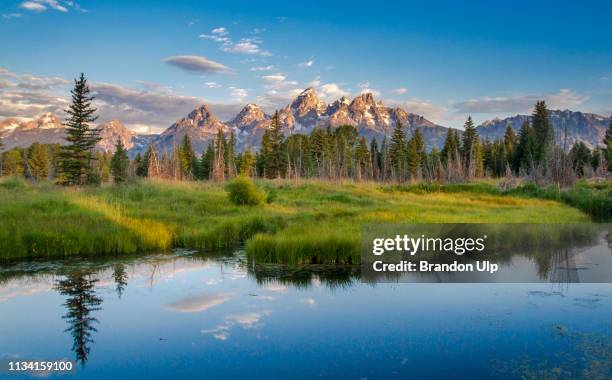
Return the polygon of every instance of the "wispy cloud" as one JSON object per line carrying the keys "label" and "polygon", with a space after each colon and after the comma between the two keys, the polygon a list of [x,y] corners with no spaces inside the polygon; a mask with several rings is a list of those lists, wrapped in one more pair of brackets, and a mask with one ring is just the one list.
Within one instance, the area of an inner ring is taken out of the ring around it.
{"label": "wispy cloud", "polygon": [[300,67],[308,68],[313,66],[315,62],[313,58],[312,58],[308,60],[308,61],[300,63],[299,64]]}
{"label": "wispy cloud", "polygon": [[40,13],[49,10],[53,10],[65,13],[69,11],[69,8],[82,12],[87,12],[87,10],[81,8],[79,4],[73,1],[63,0],[65,1],[55,0],[31,0],[27,1],[23,1],[19,7],[28,11],[36,12]]}
{"label": "wispy cloud", "polygon": [[360,93],[370,93],[375,97],[379,97],[381,93],[379,90],[373,89],[371,87],[369,82],[365,82],[367,83],[362,83],[357,86],[360,88]]}
{"label": "wispy cloud", "polygon": [[229,87],[229,88],[231,91],[231,96],[237,101],[243,101],[248,95],[248,91],[247,93],[246,89],[233,87]]}
{"label": "wispy cloud", "polygon": [[22,15],[21,13],[11,13],[7,14],[2,14],[2,18],[5,19],[19,18],[23,16]]}
{"label": "wispy cloud", "polygon": [[205,86],[208,88],[221,88],[222,86],[222,85],[216,82],[205,82]]}
{"label": "wispy cloud", "polygon": [[261,48],[262,41],[258,36],[255,38],[243,38],[236,42],[235,42],[230,38],[228,29],[225,27],[218,27],[210,31],[210,34],[201,34],[200,38],[211,40],[221,44],[220,49],[225,52],[231,53],[251,55],[271,56],[270,52],[266,51]]}
{"label": "wispy cloud", "polygon": [[218,62],[210,60],[202,56],[197,56],[186,55],[182,56],[174,56],[165,58],[163,61],[169,64],[189,72],[211,74],[230,72],[230,69],[226,66]]}
{"label": "wispy cloud", "polygon": [[269,71],[273,69],[275,67],[272,65],[266,65],[268,66],[262,66],[252,67],[251,66],[250,71],[258,72],[256,71]]}
{"label": "wispy cloud", "polygon": [[397,95],[402,95],[406,93],[407,93],[408,90],[406,88],[402,87],[394,89],[393,88],[392,92]]}
{"label": "wispy cloud", "polygon": [[269,82],[278,82],[285,81],[286,77],[284,74],[276,73],[278,74],[266,75],[260,77],[263,79]]}

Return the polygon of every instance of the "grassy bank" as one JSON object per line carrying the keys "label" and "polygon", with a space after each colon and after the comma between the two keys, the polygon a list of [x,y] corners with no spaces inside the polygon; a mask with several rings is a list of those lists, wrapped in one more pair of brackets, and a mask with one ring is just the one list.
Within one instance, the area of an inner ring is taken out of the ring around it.
{"label": "grassy bank", "polygon": [[237,206],[230,203],[223,186],[210,183],[172,183],[145,181],[126,185],[96,188],[66,189],[47,184],[33,186],[21,181],[3,179],[0,185],[0,259],[8,259],[113,253],[130,253],[181,247],[211,249],[234,246],[245,241],[248,257],[267,262],[298,263],[345,263],[358,261],[359,232],[361,223],[406,222],[573,222],[590,220],[586,214],[574,208],[556,201],[470,190],[458,191],[429,191],[369,183],[363,184],[305,181],[299,184],[281,181],[259,181],[259,186],[265,188],[272,202],[258,206]]}

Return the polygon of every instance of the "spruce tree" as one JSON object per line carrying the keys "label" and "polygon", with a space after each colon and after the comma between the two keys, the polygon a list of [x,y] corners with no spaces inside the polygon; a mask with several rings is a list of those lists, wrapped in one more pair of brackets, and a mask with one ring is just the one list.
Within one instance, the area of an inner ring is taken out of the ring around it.
{"label": "spruce tree", "polygon": [[536,149],[534,158],[535,162],[543,166],[545,163],[549,154],[552,150],[554,143],[554,136],[552,127],[550,123],[548,110],[544,101],[537,101],[532,116],[532,127],[534,132]]}
{"label": "spruce tree", "polygon": [[516,152],[515,161],[515,165],[516,171],[522,170],[529,174],[536,161],[535,162],[537,146],[535,131],[530,125],[529,121],[525,121],[522,126],[519,132],[519,140]]}
{"label": "spruce tree", "polygon": [[92,175],[92,162],[94,159],[94,149],[98,141],[100,141],[99,130],[90,126],[97,118],[94,114],[96,111],[92,104],[93,98],[90,94],[89,86],[83,72],[79,79],[75,79],[74,87],[71,91],[72,98],[70,107],[65,111],[69,116],[66,122],[66,139],[69,143],[62,150],[60,160],[60,166],[62,177],[61,182],[66,185],[79,185],[96,182]]}
{"label": "spruce tree", "polygon": [[608,169],[606,169],[610,172],[612,172],[612,115],[610,118],[610,123],[606,131],[605,137],[603,143],[604,141],[605,156],[607,164]]}
{"label": "spruce tree", "polygon": [[592,157],[590,151],[584,142],[580,141],[581,142],[575,142],[570,151],[570,157],[572,161],[572,165],[575,173],[580,177],[584,176],[584,169],[587,165],[591,165]]}
{"label": "spruce tree", "polygon": [[122,142],[119,138],[115,146],[115,151],[111,159],[111,171],[113,178],[114,182],[118,184],[126,182],[128,178],[129,159],[127,153],[127,151]]}
{"label": "spruce tree", "polygon": [[151,159],[154,153],[153,152],[153,148],[151,144],[149,144],[143,156],[139,166],[137,166],[136,170],[136,174],[141,177],[148,177],[148,172]]}
{"label": "spruce tree", "polygon": [[189,135],[186,133],[183,138],[181,145],[179,149],[179,155],[181,174],[183,178],[191,178],[194,176],[195,168],[192,167],[194,161],[195,155]]}
{"label": "spruce tree", "polygon": [[464,125],[465,129],[462,138],[462,146],[461,150],[463,163],[466,169],[472,166],[474,158],[475,152],[475,146],[478,139],[478,135],[471,116],[468,116],[468,118]]}
{"label": "spruce tree", "polygon": [[199,165],[199,178],[203,180],[210,179],[212,172],[212,167],[214,160],[215,155],[214,150],[214,142],[210,141],[208,145],[206,150],[202,152],[202,153]]}
{"label": "spruce tree", "polygon": [[444,143],[443,148],[440,153],[442,160],[444,163],[448,163],[452,158],[455,151],[457,147],[454,145],[455,141],[453,137],[453,130],[450,128],[448,128]]}
{"label": "spruce tree", "polygon": [[267,138],[265,150],[264,154],[266,155],[265,160],[265,172],[267,178],[275,178],[280,177],[284,168],[285,154],[283,153],[282,146],[283,139],[281,131],[281,126],[279,118],[278,111],[276,111],[272,119],[271,124]]}
{"label": "spruce tree", "polygon": [[229,179],[233,178],[236,174],[236,141],[235,136],[233,131],[231,131],[229,141],[227,147],[226,153],[226,157],[227,175]]}
{"label": "spruce tree", "polygon": [[406,166],[406,155],[407,151],[406,142],[406,136],[402,126],[398,120],[393,131],[389,148],[389,162],[395,178],[400,180],[404,178],[404,173]]}
{"label": "spruce tree", "polygon": [[421,167],[423,163],[425,154],[425,147],[424,140],[422,134],[418,128],[414,132],[413,136],[408,143],[407,153],[407,158],[408,172],[412,178],[418,178],[420,174]]}

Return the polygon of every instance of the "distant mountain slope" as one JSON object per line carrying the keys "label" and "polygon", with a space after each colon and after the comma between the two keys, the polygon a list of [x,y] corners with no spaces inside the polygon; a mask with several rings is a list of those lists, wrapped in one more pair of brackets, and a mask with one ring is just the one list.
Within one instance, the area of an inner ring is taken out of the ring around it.
{"label": "distant mountain slope", "polygon": [[[29,147],[32,143],[37,142],[47,144],[56,144],[65,145],[66,128],[59,119],[51,113],[45,113],[39,117],[30,121],[20,121],[16,119],[6,119],[0,123],[0,137],[6,150],[16,147]],[[128,149],[132,148],[137,134],[129,130],[121,123],[115,119],[113,121],[96,126],[101,129],[100,136],[102,139],[97,146],[98,150],[113,152],[116,141],[120,138]]]}
{"label": "distant mountain slope", "polygon": [[[550,119],[554,130],[556,143],[563,147],[565,139],[565,130],[567,130],[567,143],[568,149],[575,141],[582,141],[592,149],[597,145],[602,143],[606,129],[610,123],[610,119],[596,114],[579,112],[567,110],[550,110]],[[525,121],[531,121],[531,115],[518,115],[503,119],[496,119],[487,121],[478,126],[477,130],[480,136],[491,139],[502,138],[507,126],[509,125],[518,132]]]}

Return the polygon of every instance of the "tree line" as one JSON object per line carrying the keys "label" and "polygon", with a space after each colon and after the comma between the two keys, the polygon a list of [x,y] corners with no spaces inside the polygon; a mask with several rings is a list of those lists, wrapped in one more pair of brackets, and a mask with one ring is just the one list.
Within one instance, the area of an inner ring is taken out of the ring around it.
{"label": "tree line", "polygon": [[143,153],[130,160],[122,141],[117,141],[114,154],[95,151],[100,131],[90,126],[96,120],[95,111],[85,76],[81,74],[71,91],[72,101],[67,111],[67,144],[63,146],[34,143],[30,148],[15,148],[3,153],[0,165],[0,175],[20,175],[37,180],[52,178],[65,185],[97,184],[112,180],[118,183],[127,181],[131,177],[148,177],[175,180],[204,180],[223,181],[239,175],[268,178],[289,178],[352,179],[356,181],[417,181],[460,182],[476,178],[522,176],[541,182],[551,182],[567,185],[577,178],[595,176],[605,177],[612,169],[612,120],[601,145],[591,150],[582,141],[567,147],[567,130],[561,143],[555,141],[547,107],[543,100],[535,104],[531,120],[524,123],[517,134],[511,126],[507,126],[503,138],[492,140],[480,138],[471,116],[466,120],[463,133],[453,129],[448,129],[442,149],[426,150],[423,134],[418,127],[408,136],[404,125],[397,123],[391,136],[378,140],[372,137],[369,142],[351,125],[315,129],[309,134],[295,134],[284,136],[277,111],[272,118],[270,127],[264,131],[259,150],[255,153],[249,148],[239,153],[236,148],[236,138],[232,131],[228,136],[220,130],[199,157],[194,150],[189,135],[184,136],[182,142],[168,151],[158,152],[152,145]]}

